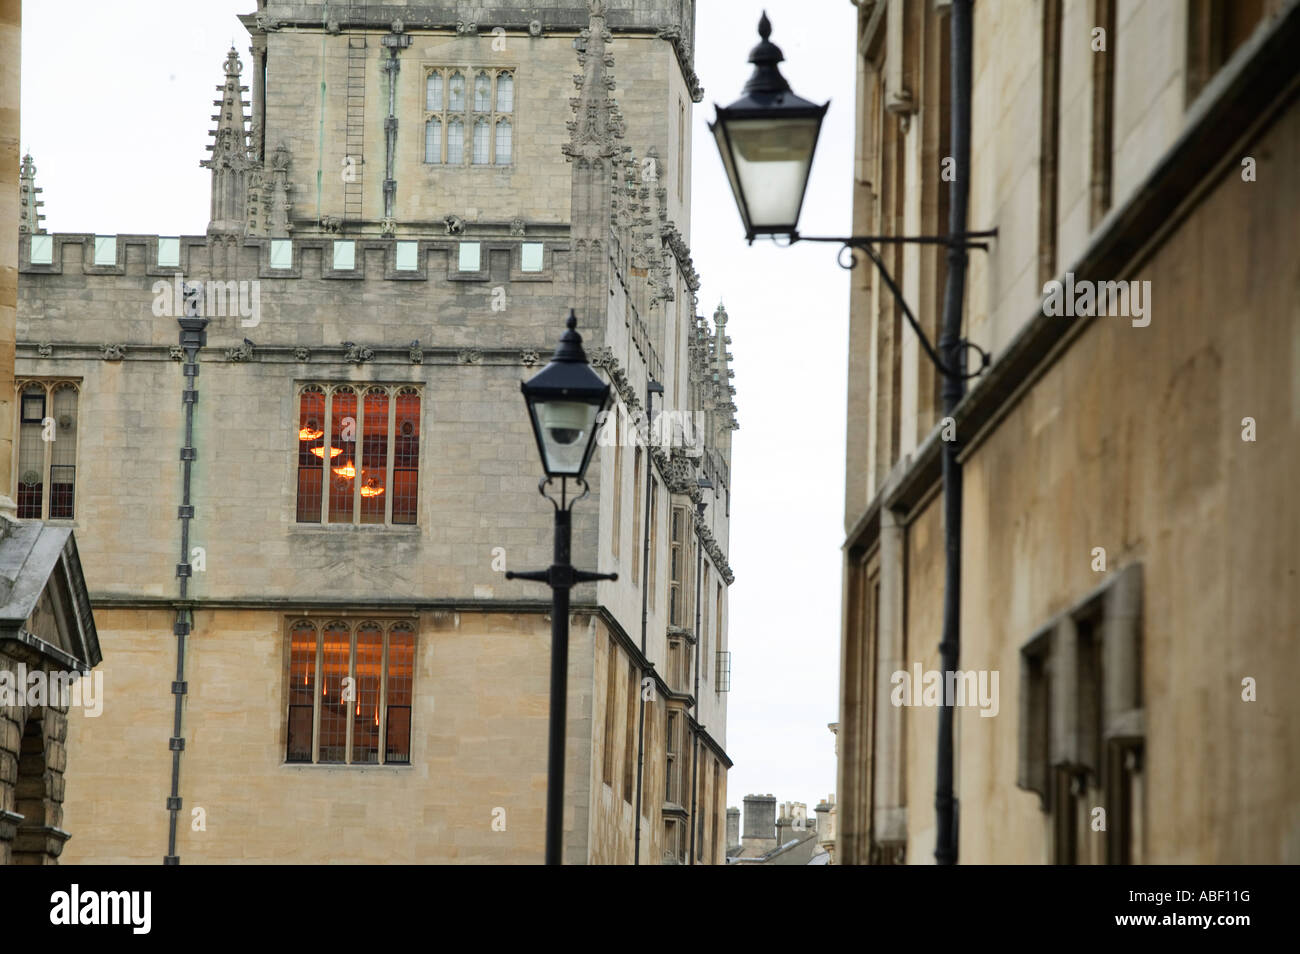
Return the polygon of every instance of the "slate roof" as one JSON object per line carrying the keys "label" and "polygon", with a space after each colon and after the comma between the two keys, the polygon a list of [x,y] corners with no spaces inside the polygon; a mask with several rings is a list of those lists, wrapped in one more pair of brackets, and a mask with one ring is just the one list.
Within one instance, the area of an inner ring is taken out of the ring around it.
{"label": "slate roof", "polygon": [[[97,633],[72,529],[35,522],[16,522],[0,518],[0,597],[0,643],[6,643],[15,649],[25,648],[69,669],[88,671],[103,661]],[[56,606],[56,614],[61,620],[58,646],[29,631],[25,625],[48,586]]]}

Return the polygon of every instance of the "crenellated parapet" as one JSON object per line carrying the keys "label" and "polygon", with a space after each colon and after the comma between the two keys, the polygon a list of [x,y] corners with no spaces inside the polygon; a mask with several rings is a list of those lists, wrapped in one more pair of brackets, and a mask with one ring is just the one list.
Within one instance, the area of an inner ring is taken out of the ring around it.
{"label": "crenellated parapet", "polygon": [[[231,267],[251,279],[367,281],[431,281],[501,283],[555,282],[567,267],[571,244],[568,229],[560,226],[536,226],[525,237],[513,233],[510,223],[483,224],[470,235],[401,239],[386,237],[352,238],[315,235],[298,238],[230,237],[230,244],[214,249],[213,236],[99,235],[84,233],[23,233],[19,240],[19,272],[28,275],[142,276],[171,278],[180,272],[187,279],[224,278]],[[505,253],[509,264],[508,276],[493,277],[489,267],[494,253]],[[471,256],[479,264],[473,270],[462,267]],[[474,256],[462,255],[462,246],[474,246]]]}
{"label": "crenellated parapet", "polygon": [[[405,31],[447,31],[459,36],[491,36],[497,31],[536,37],[582,30],[588,23],[589,9],[587,0],[548,0],[543,4],[502,3],[498,0],[408,0],[400,5],[373,2],[345,4],[294,0],[267,0],[262,10],[239,17],[251,34],[309,30],[334,34],[365,30],[387,30],[398,17]],[[657,36],[671,43],[686,75],[694,78],[693,65],[696,0],[605,0],[601,11],[613,33],[631,35]],[[690,88],[699,88],[697,79]]]}

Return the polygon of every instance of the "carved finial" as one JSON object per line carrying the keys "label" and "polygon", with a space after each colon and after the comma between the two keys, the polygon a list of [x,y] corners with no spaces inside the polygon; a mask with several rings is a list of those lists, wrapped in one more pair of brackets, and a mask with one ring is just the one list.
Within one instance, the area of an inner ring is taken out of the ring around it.
{"label": "carved finial", "polygon": [[613,87],[612,76],[606,71],[613,66],[613,55],[607,51],[612,38],[604,24],[605,0],[587,0],[591,16],[588,27],[582,31],[574,43],[583,72],[574,76],[580,95],[569,100],[575,112],[574,120],[566,124],[572,137],[562,150],[568,159],[603,159],[617,154],[614,140],[622,137],[623,129],[613,98],[608,94]]}
{"label": "carved finial", "polygon": [[786,93],[790,92],[790,87],[780,72],[779,65],[784,59],[781,49],[770,41],[771,24],[764,11],[759,24],[760,42],[750,52],[748,62],[754,64],[755,70],[747,82],[744,91],[747,95],[766,95]]}
{"label": "carved finial", "polygon": [[39,210],[44,205],[44,201],[36,198],[43,190],[35,185],[36,168],[29,152],[22,157],[20,169],[20,204],[19,233],[38,234],[46,232],[41,223],[45,217]]}
{"label": "carved finial", "polygon": [[222,97],[213,103],[221,110],[212,118],[218,123],[212,132],[213,142],[207,146],[212,156],[201,161],[200,166],[212,170],[212,212],[208,227],[209,236],[243,234],[250,218],[247,204],[248,186],[256,164],[249,152],[248,123],[242,98],[244,89],[240,84],[242,65],[236,50],[232,45],[223,64],[224,82],[217,88]]}

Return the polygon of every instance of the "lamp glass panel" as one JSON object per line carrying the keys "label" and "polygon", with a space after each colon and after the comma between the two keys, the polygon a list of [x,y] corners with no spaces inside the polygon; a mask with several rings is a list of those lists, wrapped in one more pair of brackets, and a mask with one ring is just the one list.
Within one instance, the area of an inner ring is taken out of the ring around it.
{"label": "lamp glass panel", "polygon": [[820,122],[815,117],[800,119],[732,119],[727,122],[727,133],[731,142],[735,176],[743,192],[743,199],[748,208],[750,224],[754,229],[795,227],[805,190]]}
{"label": "lamp glass panel", "polygon": [[545,468],[548,474],[560,476],[580,476],[594,429],[596,417],[600,409],[600,405],[581,402],[557,400],[536,403],[532,411],[536,416],[541,437]]}

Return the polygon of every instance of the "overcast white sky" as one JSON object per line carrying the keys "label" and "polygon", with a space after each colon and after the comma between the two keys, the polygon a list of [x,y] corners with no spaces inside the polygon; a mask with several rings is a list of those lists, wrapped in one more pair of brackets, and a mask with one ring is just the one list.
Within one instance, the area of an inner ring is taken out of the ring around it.
{"label": "overcast white sky", "polygon": [[[826,726],[837,719],[843,509],[848,280],[835,261],[835,245],[748,246],[708,128],[714,106],[737,99],[752,68],[746,62],[764,8],[787,59],[782,69],[797,94],[818,102],[832,99],[800,224],[804,234],[848,234],[851,218],[855,11],[849,0],[814,0],[820,15],[809,16],[810,0],[698,0],[696,66],[706,93],[694,116],[692,253],[702,279],[700,310],[710,316],[720,299],[728,306],[741,430],[734,434],[731,562],[737,578],[730,597],[730,648],[733,654],[727,749],[735,763],[728,782],[728,804],[740,806],[745,793],[773,793],[779,801],[806,801],[810,808],[835,789],[834,741]],[[34,154],[49,231],[202,235],[208,219],[210,177],[197,163],[205,157],[221,66],[232,39],[247,64],[248,39],[235,15],[254,11],[255,0],[59,0],[23,0],[22,146]],[[67,63],[93,64],[91,73],[69,74]]]}

